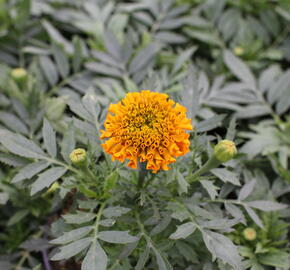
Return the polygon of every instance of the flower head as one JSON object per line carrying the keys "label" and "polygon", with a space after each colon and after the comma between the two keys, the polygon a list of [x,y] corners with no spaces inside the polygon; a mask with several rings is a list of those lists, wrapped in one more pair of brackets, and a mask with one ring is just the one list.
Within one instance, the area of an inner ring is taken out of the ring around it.
{"label": "flower head", "polygon": [[175,158],[186,154],[189,150],[189,135],[184,130],[192,130],[191,119],[186,118],[186,108],[168,98],[168,95],[159,93],[152,92],[148,90],[144,90],[140,92],[129,93],[121,101],[116,104],[110,104],[109,111],[104,126],[106,130],[102,130],[101,139],[109,138],[102,146],[106,152],[112,155],[112,160],[118,160],[123,163],[126,159],[130,159],[128,166],[132,168],[137,168],[138,161],[147,163],[146,169],[156,172],[159,170],[169,170],[167,165],[176,161]]}
{"label": "flower head", "polygon": [[86,153],[85,149],[80,148],[76,148],[78,149],[75,149],[71,152],[69,156],[72,163],[76,165],[81,165],[85,163],[86,159]]}
{"label": "flower head", "polygon": [[219,160],[221,162],[226,162],[230,160],[237,154],[237,150],[234,142],[229,140],[221,140],[214,148],[214,154],[218,161]]}

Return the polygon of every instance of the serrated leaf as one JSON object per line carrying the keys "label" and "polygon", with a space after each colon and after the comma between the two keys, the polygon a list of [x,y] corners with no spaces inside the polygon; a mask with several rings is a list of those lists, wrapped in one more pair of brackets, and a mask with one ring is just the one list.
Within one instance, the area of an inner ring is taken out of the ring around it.
{"label": "serrated leaf", "polygon": [[239,193],[238,200],[241,201],[242,201],[248,197],[252,192],[253,191],[256,184],[256,180],[254,179],[244,185],[241,189]]}
{"label": "serrated leaf", "polygon": [[289,260],[290,256],[288,253],[278,250],[280,251],[272,251],[268,253],[263,254],[259,254],[259,262],[262,264],[278,268],[289,269],[290,265],[290,261]]}
{"label": "serrated leaf", "polygon": [[215,186],[213,183],[213,181],[205,180],[200,180],[200,182],[204,188],[205,188],[209,195],[212,200],[213,200],[217,197],[218,193],[217,190],[219,190],[219,187]]}
{"label": "serrated leaf", "polygon": [[196,229],[196,225],[192,222],[188,222],[183,224],[179,226],[178,226],[177,230],[172,234],[170,235],[170,239],[176,240],[181,238],[185,239],[186,238],[193,233]]}
{"label": "serrated leaf", "polygon": [[75,134],[73,129],[73,125],[70,125],[68,129],[65,133],[63,139],[61,143],[61,154],[64,159],[67,163],[71,163],[69,156],[70,154],[75,148],[76,143],[75,138]]}
{"label": "serrated leaf", "polygon": [[255,89],[256,85],[255,77],[251,71],[244,62],[231,53],[230,51],[226,50],[224,53],[224,60],[229,69],[231,70],[234,75],[244,82],[247,82],[253,88],[251,89]]}
{"label": "serrated leaf", "polygon": [[171,217],[169,215],[165,216],[152,230],[151,229],[150,236],[153,236],[160,233],[166,229],[169,225],[171,221]]}
{"label": "serrated leaf", "polygon": [[235,218],[244,224],[246,224],[246,220],[243,213],[238,207],[233,204],[229,203],[225,203],[225,209]]}
{"label": "serrated leaf", "polygon": [[184,194],[182,193],[187,193],[188,191],[188,187],[190,186],[188,182],[187,182],[182,174],[178,171],[177,170],[177,175],[178,187],[178,191],[179,195]]}
{"label": "serrated leaf", "polygon": [[20,221],[29,214],[29,211],[27,209],[23,209],[18,211],[10,217],[7,223],[7,226],[10,226],[15,224],[19,222]]}
{"label": "serrated leaf", "polygon": [[108,260],[107,255],[103,249],[97,241],[95,242],[93,242],[82,263],[81,270],[106,270],[107,268],[107,264]]}
{"label": "serrated leaf", "polygon": [[240,270],[244,269],[242,265],[241,258],[238,252],[237,248],[232,242],[230,239],[221,234],[206,230],[203,230],[202,233],[203,239],[207,248],[212,254],[213,256],[218,258],[232,266],[235,270]]}
{"label": "serrated leaf", "polygon": [[225,117],[227,115],[223,114],[221,115],[217,115],[210,118],[202,121],[198,123],[196,128],[197,130],[197,132],[205,132],[213,129],[219,126],[221,122]]}
{"label": "serrated leaf", "polygon": [[44,118],[42,132],[45,148],[46,146],[47,151],[52,157],[56,157],[57,151],[56,141],[56,137],[55,132],[49,122],[45,119]]}
{"label": "serrated leaf", "polygon": [[28,164],[29,163],[26,159],[19,156],[16,156],[12,154],[4,153],[0,153],[0,162],[1,162],[7,165],[15,167],[22,167]]}
{"label": "serrated leaf", "polygon": [[54,255],[54,256],[50,259],[54,261],[59,260],[66,260],[74,256],[79,253],[83,250],[89,246],[92,240],[92,237],[88,237],[86,238],[85,238],[78,240],[60,248],[60,252]]}
{"label": "serrated leaf", "polygon": [[31,191],[31,195],[33,195],[45,188],[48,187],[58,179],[64,175],[67,170],[67,168],[61,167],[53,167],[40,174],[38,178],[32,185]]}
{"label": "serrated leaf", "polygon": [[88,212],[80,212],[76,214],[68,214],[61,216],[65,219],[66,223],[73,224],[80,224],[88,222],[92,220],[96,217],[96,214]]}
{"label": "serrated leaf", "polygon": [[0,130],[0,142],[12,153],[21,156],[29,158],[42,158],[46,155],[41,148],[32,141],[26,138],[19,134],[15,134],[6,130]]}
{"label": "serrated leaf", "polygon": [[109,207],[107,208],[103,211],[103,215],[108,218],[117,217],[119,217],[124,214],[125,214],[132,210],[131,209],[123,207],[117,206],[113,207]]}
{"label": "serrated leaf", "polygon": [[46,56],[42,56],[38,59],[40,60],[40,65],[42,69],[47,80],[51,86],[55,85],[58,80],[58,74],[56,70],[56,67],[52,60],[48,57]]}
{"label": "serrated leaf", "polygon": [[221,180],[225,182],[226,183],[228,182],[239,186],[240,184],[237,174],[228,170],[224,168],[215,168],[217,169],[212,169],[211,172]]}
{"label": "serrated leaf", "polygon": [[139,51],[139,52],[133,59],[129,66],[129,70],[130,74],[136,73],[136,72],[145,67],[147,63],[151,60],[158,51],[160,48],[161,47],[157,44],[153,43],[147,46]]}
{"label": "serrated leaf", "polygon": [[233,141],[235,137],[236,133],[236,119],[237,118],[233,117],[230,122],[230,123],[229,127],[227,131],[226,138],[227,140],[231,140]]}
{"label": "serrated leaf", "polygon": [[137,263],[135,267],[135,270],[143,270],[147,261],[148,261],[150,252],[150,247],[147,245],[145,249],[140,255]]}
{"label": "serrated leaf", "polygon": [[28,134],[28,130],[25,124],[16,116],[10,113],[2,111],[0,111],[0,121],[7,127],[15,132],[20,133],[27,135]]}
{"label": "serrated leaf", "polygon": [[46,161],[37,161],[39,162],[32,163],[20,169],[18,173],[15,175],[11,181],[13,183],[17,183],[23,180],[32,178],[32,177],[48,167],[50,164]]}
{"label": "serrated leaf", "polygon": [[159,270],[171,270],[172,268],[167,264],[165,260],[162,256],[159,250],[155,248],[152,249],[155,254],[158,267]]}
{"label": "serrated leaf", "polygon": [[117,243],[122,244],[131,243],[136,241],[140,238],[133,236],[129,235],[128,231],[103,231],[98,233],[98,238],[106,242],[113,243]]}
{"label": "serrated leaf", "polygon": [[264,200],[261,200],[257,201],[247,202],[247,205],[254,208],[265,211],[276,211],[281,210],[287,208],[287,205],[278,203],[276,202],[268,201]]}
{"label": "serrated leaf", "polygon": [[58,70],[60,73],[63,79],[65,79],[69,73],[69,63],[67,58],[65,54],[61,48],[58,45],[54,44],[53,43],[52,50],[53,54],[55,62],[56,62]]}
{"label": "serrated leaf", "polygon": [[251,218],[259,227],[263,229],[263,227],[264,227],[262,222],[258,215],[256,213],[253,209],[247,206],[244,206],[244,207],[248,214]]}
{"label": "serrated leaf", "polygon": [[86,236],[92,229],[93,231],[93,226],[87,226],[85,227],[84,227],[72,230],[68,232],[66,232],[61,236],[51,241],[50,242],[50,243],[55,244],[66,244],[70,242],[75,241]]}

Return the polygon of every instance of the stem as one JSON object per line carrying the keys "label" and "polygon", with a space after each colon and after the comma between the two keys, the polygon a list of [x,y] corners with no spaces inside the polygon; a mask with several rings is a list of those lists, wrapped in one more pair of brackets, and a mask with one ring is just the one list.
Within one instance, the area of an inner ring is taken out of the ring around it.
{"label": "stem", "polygon": [[95,181],[96,177],[95,176],[90,169],[89,170],[87,163],[86,166],[84,168],[84,173],[93,181]]}
{"label": "stem", "polygon": [[142,189],[143,185],[144,185],[144,181],[148,173],[147,169],[146,168],[146,163],[142,162],[144,163],[139,163],[140,170],[139,168],[138,182],[137,187],[139,190]]}
{"label": "stem", "polygon": [[197,177],[214,168],[221,164],[221,162],[216,159],[214,155],[212,155],[212,156],[201,168],[196,171],[195,172],[192,176],[192,177],[189,181],[190,183],[194,182],[198,180]]}
{"label": "stem", "polygon": [[95,225],[94,232],[93,243],[95,243],[96,242],[99,228],[99,223],[104,209],[106,204],[106,202],[102,203],[99,209],[96,220]]}
{"label": "stem", "polygon": [[46,250],[43,250],[41,251],[44,263],[45,269],[46,270],[52,270],[49,262],[47,252]]}

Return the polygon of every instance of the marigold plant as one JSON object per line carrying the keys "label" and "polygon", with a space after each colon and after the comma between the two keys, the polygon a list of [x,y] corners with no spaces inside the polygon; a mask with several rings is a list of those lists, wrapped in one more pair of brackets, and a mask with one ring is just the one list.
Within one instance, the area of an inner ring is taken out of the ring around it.
{"label": "marigold plant", "polygon": [[159,170],[169,170],[167,165],[176,161],[176,158],[185,154],[189,151],[189,134],[184,131],[188,130],[192,130],[191,119],[186,118],[186,108],[170,99],[167,94],[152,92],[148,90],[144,90],[139,92],[128,93],[121,101],[116,104],[111,104],[104,124],[105,130],[102,130],[101,139],[109,138],[102,146],[106,152],[112,155],[112,160],[118,160],[123,163],[126,159],[130,159],[128,166],[132,168],[137,168],[138,161],[143,162],[147,162],[146,169],[151,170],[155,173]]}

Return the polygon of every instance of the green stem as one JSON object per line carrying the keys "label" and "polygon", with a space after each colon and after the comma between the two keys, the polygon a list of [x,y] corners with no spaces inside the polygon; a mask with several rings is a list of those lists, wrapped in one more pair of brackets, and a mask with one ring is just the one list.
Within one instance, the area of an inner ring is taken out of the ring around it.
{"label": "green stem", "polygon": [[138,190],[142,189],[143,185],[144,185],[144,181],[146,177],[148,172],[146,168],[146,164],[144,163],[139,163],[140,170],[139,168],[138,182],[137,186]]}
{"label": "green stem", "polygon": [[99,229],[99,223],[104,209],[106,205],[106,202],[105,202],[103,203],[102,203],[99,209],[96,220],[95,224],[94,233],[93,242],[94,244],[97,240],[98,233]]}
{"label": "green stem", "polygon": [[212,169],[215,168],[221,164],[221,162],[216,159],[214,155],[212,155],[212,157],[199,169],[194,173],[189,181],[190,183],[194,182],[198,180],[198,176],[199,176]]}

